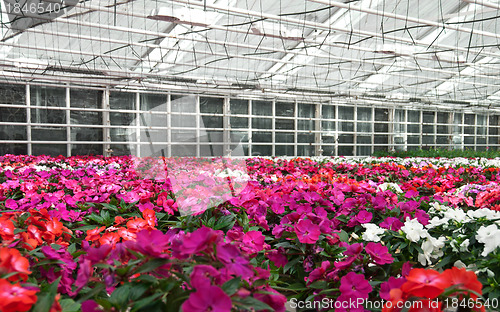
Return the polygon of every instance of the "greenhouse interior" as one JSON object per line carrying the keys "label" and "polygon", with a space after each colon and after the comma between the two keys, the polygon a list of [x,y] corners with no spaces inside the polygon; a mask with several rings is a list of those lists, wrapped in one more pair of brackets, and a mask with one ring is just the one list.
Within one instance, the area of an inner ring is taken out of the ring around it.
{"label": "greenhouse interior", "polygon": [[311,311],[444,312],[500,311],[500,0],[0,0],[0,311],[73,312],[202,312]]}

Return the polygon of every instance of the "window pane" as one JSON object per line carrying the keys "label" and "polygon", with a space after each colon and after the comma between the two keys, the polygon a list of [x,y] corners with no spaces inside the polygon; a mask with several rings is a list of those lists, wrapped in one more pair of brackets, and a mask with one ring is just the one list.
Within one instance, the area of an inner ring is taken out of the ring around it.
{"label": "window pane", "polygon": [[294,117],[295,103],[288,103],[280,102],[276,102],[276,116],[289,117]]}
{"label": "window pane", "polygon": [[370,108],[362,107],[358,107],[357,110],[357,120],[360,121],[371,121],[372,117],[372,109]]}
{"label": "window pane", "polygon": [[435,112],[424,111],[423,114],[423,123],[434,123]]}
{"label": "window pane", "polygon": [[249,127],[248,122],[248,118],[236,117],[232,117],[230,118],[231,128],[247,128]]}
{"label": "window pane", "polygon": [[314,118],[315,116],[315,105],[313,104],[300,104],[299,102],[298,107],[298,117],[307,118]]}
{"label": "window pane", "polygon": [[[66,135],[66,128],[60,127],[53,128],[43,127],[32,127],[32,140],[37,141],[65,141],[67,140]],[[63,150],[66,151],[66,149]]]}
{"label": "window pane", "polygon": [[27,122],[26,115],[26,108],[4,107],[0,107],[0,122]]}
{"label": "window pane", "polygon": [[[276,143],[288,143],[293,144],[294,142],[294,134],[292,133],[288,133],[279,132],[275,133],[275,139]],[[293,146],[292,147],[293,149]]]}
{"label": "window pane", "polygon": [[36,156],[42,155],[57,156],[67,156],[66,151],[66,144],[33,144],[32,147],[32,154]]}
{"label": "window pane", "polygon": [[272,119],[264,118],[252,118],[252,128],[257,129],[272,129]]}
{"label": "window pane", "polygon": [[309,130],[313,131],[315,128],[314,123],[316,122],[312,120],[298,120],[297,122],[298,130],[302,130],[311,131]]}
{"label": "window pane", "polygon": [[255,115],[268,116],[272,116],[272,106],[273,102],[267,101],[252,101],[252,114]]}
{"label": "window pane", "polygon": [[196,116],[192,115],[179,115],[173,114],[171,117],[172,127],[192,128],[196,127]]}
{"label": "window pane", "polygon": [[144,93],[140,94],[140,110],[143,111],[148,111],[152,110],[157,111],[161,111],[166,112],[167,110],[167,104],[168,96],[167,94],[161,95],[163,94],[147,94]]}
{"label": "window pane", "polygon": [[249,106],[249,102],[248,100],[236,99],[230,99],[230,108],[231,114],[239,114],[248,115]]}
{"label": "window pane", "polygon": [[360,132],[372,132],[372,125],[371,123],[359,122],[357,124],[357,131]]}
{"label": "window pane", "polygon": [[294,128],[294,120],[288,119],[275,119],[275,129],[286,130],[293,130]]}
{"label": "window pane", "polygon": [[335,119],[335,106],[331,105],[323,105],[322,108],[322,118],[325,119]]}
{"label": "window pane", "polygon": [[270,143],[272,142],[272,136],[271,132],[253,132],[252,136],[252,140],[253,142]]}
{"label": "window pane", "polygon": [[71,89],[70,92],[70,106],[76,108],[93,108],[98,109],[102,107],[102,99],[103,95],[102,91],[91,90],[87,90]]}
{"label": "window pane", "polygon": [[136,95],[135,93],[115,92],[110,92],[109,99],[110,108],[112,109],[121,110],[135,110],[135,105]]}
{"label": "window pane", "polygon": [[[61,108],[66,107],[66,89],[60,88],[32,87],[31,92],[31,105],[34,107],[46,108],[53,107],[59,107]],[[66,114],[64,110],[35,109],[31,109],[32,121],[34,123],[65,124],[66,122]]]}
{"label": "window pane", "polygon": [[408,110],[407,112],[408,122],[420,123],[420,111]]}
{"label": "window pane", "polygon": [[134,122],[136,114],[124,113],[122,113],[110,112],[110,124],[112,125],[135,126],[135,122]]}
{"label": "window pane", "polygon": [[24,126],[1,125],[0,126],[0,140],[27,140],[27,128],[28,127]]}
{"label": "window pane", "polygon": [[91,144],[93,145],[85,144],[72,144],[71,147],[71,155],[75,156],[78,155],[102,155],[103,146],[98,144]]}
{"label": "window pane", "polygon": [[388,121],[389,119],[389,110],[387,109],[382,109],[376,108],[375,111],[375,121]]}
{"label": "window pane", "polygon": [[252,148],[252,156],[271,156],[272,154],[272,146],[268,145],[253,145]]}
{"label": "window pane", "polygon": [[200,112],[202,113],[219,114],[223,114],[223,107],[224,99],[222,98],[216,98],[200,97]]}
{"label": "window pane", "polygon": [[437,123],[447,124],[449,121],[449,113],[442,112],[438,112],[437,117]]}
{"label": "window pane", "polygon": [[70,129],[71,133],[71,141],[102,141],[103,139],[103,132],[102,128],[89,128],[73,127]]}
{"label": "window pane", "polygon": [[186,96],[182,95],[172,95],[171,98],[171,111],[173,112],[186,113],[195,113],[196,111],[196,97],[191,95]]}
{"label": "window pane", "polygon": [[201,128],[223,128],[223,117],[221,116],[201,116],[200,125]]}

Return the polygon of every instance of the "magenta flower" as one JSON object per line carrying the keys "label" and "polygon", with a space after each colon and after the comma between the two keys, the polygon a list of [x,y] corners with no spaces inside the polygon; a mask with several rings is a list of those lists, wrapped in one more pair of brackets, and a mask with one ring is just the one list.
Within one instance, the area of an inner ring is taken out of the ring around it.
{"label": "magenta flower", "polygon": [[321,234],[319,226],[312,223],[311,220],[307,219],[302,219],[295,225],[294,229],[300,242],[303,243],[310,244],[314,244],[319,239],[319,235]]}
{"label": "magenta flower", "polygon": [[365,250],[371,257],[374,263],[378,264],[379,265],[388,264],[392,263],[395,260],[389,252],[387,247],[379,243],[369,242],[366,246]]}
{"label": "magenta flower", "polygon": [[314,269],[309,275],[307,285],[311,284],[313,282],[321,279],[324,278],[327,271],[330,267],[330,262],[328,261],[323,261],[321,265],[321,267]]}
{"label": "magenta flower", "polygon": [[240,276],[244,278],[248,278],[252,276],[253,272],[249,265],[249,261],[242,256],[241,253],[237,247],[231,244],[226,244],[222,245],[217,245],[217,258],[223,263],[224,263],[229,272],[237,276]]}
{"label": "magenta flower", "polygon": [[209,265],[196,265],[193,270],[190,276],[191,284],[195,289],[200,290],[207,288],[212,285],[212,279],[219,280],[220,274],[218,270],[213,267]]}
{"label": "magenta flower", "polygon": [[6,208],[13,209],[13,210],[18,209],[18,205],[16,201],[12,199],[7,199],[4,204]]}
{"label": "magenta flower", "polygon": [[158,230],[153,230],[151,231],[147,230],[143,230],[136,234],[136,242],[130,241],[126,242],[127,246],[134,244],[134,248],[133,249],[145,255],[156,257],[166,256],[166,254],[162,254],[169,244],[169,239],[168,235],[164,234]]}
{"label": "magenta flower", "polygon": [[381,284],[380,290],[379,294],[381,299],[387,300],[387,301],[391,299],[390,292],[392,289],[396,289],[399,288],[405,283],[406,279],[404,278],[400,278],[390,277],[388,281]]}
{"label": "magenta flower", "polygon": [[341,284],[339,288],[341,294],[345,296],[346,298],[350,298],[354,299],[361,298],[368,299],[368,294],[372,291],[372,287],[362,274],[357,274],[353,272],[349,272],[348,274],[341,278]]}
{"label": "magenta flower", "polygon": [[279,247],[278,250],[271,250],[270,252],[266,253],[267,258],[271,260],[277,268],[278,267],[284,267],[288,262],[288,260],[285,254],[285,251],[283,247]]}
{"label": "magenta flower", "polygon": [[216,231],[210,228],[203,226],[202,228],[198,229],[190,234],[186,237],[184,239],[179,247],[182,254],[189,255],[198,253],[207,250],[211,250],[214,243],[216,243],[221,240],[222,231]]}
{"label": "magenta flower", "polygon": [[182,308],[182,312],[198,312],[202,311],[221,312],[230,312],[232,307],[232,302],[229,296],[220,288],[216,286],[210,286],[192,293],[191,293],[188,299],[183,303]]}
{"label": "magenta flower", "polygon": [[356,299],[342,295],[336,299],[335,306],[337,307],[334,312],[364,312],[365,310],[363,304],[358,302]]}
{"label": "magenta flower", "polygon": [[391,217],[387,217],[381,224],[380,222],[380,227],[394,231],[399,231],[404,225],[405,224],[398,219],[399,218]]}
{"label": "magenta flower", "polygon": [[251,253],[255,253],[263,250],[264,248],[265,236],[259,231],[250,231],[246,233],[245,233],[242,240],[243,244],[243,249],[248,252]]}
{"label": "magenta flower", "polygon": [[270,287],[266,286],[262,289],[264,293],[255,293],[254,297],[259,300],[265,303],[275,310],[275,312],[284,312],[286,311],[285,304],[287,302],[287,298],[286,297]]}
{"label": "magenta flower", "polygon": [[361,210],[356,216],[355,220],[362,224],[367,223],[368,223],[372,220],[373,216],[373,214],[365,210]]}

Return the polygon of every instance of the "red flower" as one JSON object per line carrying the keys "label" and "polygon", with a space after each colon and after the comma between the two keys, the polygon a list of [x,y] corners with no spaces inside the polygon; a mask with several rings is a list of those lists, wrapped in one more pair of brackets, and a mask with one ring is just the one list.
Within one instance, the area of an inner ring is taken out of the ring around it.
{"label": "red flower", "polygon": [[37,290],[29,290],[22,287],[18,284],[12,285],[5,279],[0,279],[0,311],[5,312],[21,312],[28,311],[37,300],[37,295],[36,297]]}
{"label": "red flower", "polygon": [[447,278],[436,271],[431,269],[413,269],[407,277],[407,281],[402,285],[401,289],[406,295],[432,299],[438,297],[451,283]]}
{"label": "red flower", "polygon": [[321,235],[320,227],[317,225],[313,224],[311,220],[307,219],[302,219],[295,225],[294,229],[300,242],[303,243],[310,244],[314,244],[319,238],[320,233]]}
{"label": "red flower", "polygon": [[0,218],[0,237],[5,241],[9,241],[13,239],[14,237],[14,230],[15,228],[13,223],[10,219]]}
{"label": "red flower", "polygon": [[[482,294],[482,285],[477,279],[476,274],[472,271],[468,271],[464,268],[459,269],[459,268],[454,267],[446,270],[442,274],[443,278],[449,281],[451,285],[455,285],[459,287],[459,289],[464,290],[471,290],[477,293]],[[470,293],[471,298],[476,299],[479,297],[472,293]]]}
{"label": "red flower", "polygon": [[115,246],[120,240],[120,236],[118,233],[114,232],[110,233],[106,233],[99,239],[99,243],[102,245],[106,245],[107,244],[113,246]]}
{"label": "red flower", "polygon": [[87,230],[87,235],[85,239],[87,241],[91,242],[99,240],[100,236],[99,234],[105,229],[105,226],[101,226],[103,227],[93,229],[91,230]]}
{"label": "red flower", "polygon": [[4,247],[0,247],[0,274],[6,274],[15,272],[20,273],[9,277],[9,280],[16,281],[20,279],[25,280],[27,279],[27,275],[32,273],[28,270],[29,266],[29,260],[23,257],[17,249],[13,249]]}

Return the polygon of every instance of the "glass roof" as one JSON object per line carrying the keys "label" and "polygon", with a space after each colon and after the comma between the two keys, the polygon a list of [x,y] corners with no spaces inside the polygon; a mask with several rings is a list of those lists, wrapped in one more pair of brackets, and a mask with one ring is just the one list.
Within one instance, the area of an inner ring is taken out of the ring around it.
{"label": "glass roof", "polygon": [[495,107],[500,99],[500,45],[499,0],[493,0],[274,0],[77,0],[65,1],[55,0],[2,0],[2,40],[0,44],[0,76],[5,80],[50,82],[119,87],[141,87],[256,94],[321,94],[325,96],[372,96],[422,102],[429,101]]}

